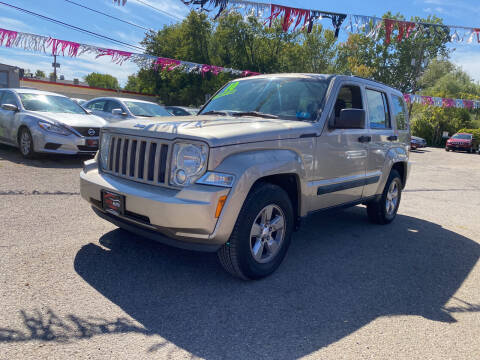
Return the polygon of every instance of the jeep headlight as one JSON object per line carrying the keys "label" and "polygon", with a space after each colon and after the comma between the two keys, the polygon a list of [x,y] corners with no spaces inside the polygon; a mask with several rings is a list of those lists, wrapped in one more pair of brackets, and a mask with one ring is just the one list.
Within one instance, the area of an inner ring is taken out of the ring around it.
{"label": "jeep headlight", "polygon": [[170,182],[172,185],[183,186],[187,186],[193,183],[202,176],[206,169],[208,152],[208,147],[204,144],[180,143],[175,143],[173,149],[172,157]]}
{"label": "jeep headlight", "polygon": [[107,169],[107,165],[110,151],[110,148],[111,134],[102,131],[101,134],[101,139],[99,147],[99,157],[101,169]]}

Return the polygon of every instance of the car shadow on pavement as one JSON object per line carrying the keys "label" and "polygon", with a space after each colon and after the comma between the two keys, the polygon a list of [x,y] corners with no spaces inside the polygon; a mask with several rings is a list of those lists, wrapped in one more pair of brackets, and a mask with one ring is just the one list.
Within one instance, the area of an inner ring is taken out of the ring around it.
{"label": "car shadow on pavement", "polygon": [[[300,232],[296,233],[286,259],[278,271],[262,281],[246,282],[232,278],[221,269],[214,254],[195,253],[172,248],[143,239],[122,230],[114,230],[101,237],[100,244],[86,244],[77,254],[74,264],[75,270],[86,282],[144,326],[150,333],[154,333],[199,357],[211,359],[242,358],[299,358],[341,339],[381,316],[418,315],[434,321],[455,322],[446,304],[462,284],[480,257],[480,246],[473,241],[434,223],[400,214],[390,226],[379,226],[368,223],[362,206],[347,211],[328,215],[317,214],[309,218]],[[479,305],[470,305],[471,311],[478,311]]]}
{"label": "car shadow on pavement", "polygon": [[83,168],[83,162],[94,157],[89,155],[73,155],[51,154],[37,154],[34,159],[27,159],[22,156],[17,148],[11,147],[6,145],[0,144],[0,161],[4,160],[15,163],[33,167],[46,168],[62,168],[66,169]]}
{"label": "car shadow on pavement", "polygon": [[220,359],[299,358],[344,338],[381,316],[416,315],[435,321],[450,323],[457,321],[452,315],[461,312],[480,312],[480,304],[472,304],[453,297],[480,257],[480,244],[429,221],[401,215],[389,226],[369,225],[363,207],[357,207],[346,211],[327,215],[319,214],[310,217],[300,231],[295,235],[285,261],[276,273],[260,281],[244,282],[231,277],[219,266],[215,254],[189,252],[155,243],[122,230],[114,230],[102,236],[99,244],[90,243],[79,249],[74,261],[74,269],[87,283],[134,319],[89,319],[72,315],[59,319],[53,311],[30,313],[21,312],[26,329],[0,328],[0,342],[20,342],[34,340],[62,342],[113,333],[137,333],[162,336],[164,340],[148,348],[146,352],[155,353],[169,342],[201,358]]}

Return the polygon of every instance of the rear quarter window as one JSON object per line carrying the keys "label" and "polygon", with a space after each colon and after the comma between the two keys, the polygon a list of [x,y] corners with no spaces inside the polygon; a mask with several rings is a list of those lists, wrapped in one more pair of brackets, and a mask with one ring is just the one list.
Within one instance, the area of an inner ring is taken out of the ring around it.
{"label": "rear quarter window", "polygon": [[392,100],[393,114],[397,124],[397,129],[400,130],[408,130],[408,123],[407,108],[405,102],[403,98],[396,95],[392,95],[391,98]]}

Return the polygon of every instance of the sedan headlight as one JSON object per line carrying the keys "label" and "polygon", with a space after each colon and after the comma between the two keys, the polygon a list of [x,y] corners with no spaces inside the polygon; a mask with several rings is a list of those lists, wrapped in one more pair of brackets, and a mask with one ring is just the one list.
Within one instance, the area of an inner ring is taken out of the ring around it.
{"label": "sedan headlight", "polygon": [[110,151],[110,146],[111,134],[105,132],[101,132],[101,139],[99,147],[99,155],[100,165],[102,169],[106,169]]}
{"label": "sedan headlight", "polygon": [[193,183],[201,177],[206,170],[208,151],[207,146],[203,144],[181,143],[176,143],[173,148],[170,183],[177,186],[187,186]]}
{"label": "sedan headlight", "polygon": [[50,123],[49,122],[39,121],[38,124],[40,127],[41,128],[44,130],[58,134],[67,136],[71,134],[72,132],[67,129],[67,128]]}

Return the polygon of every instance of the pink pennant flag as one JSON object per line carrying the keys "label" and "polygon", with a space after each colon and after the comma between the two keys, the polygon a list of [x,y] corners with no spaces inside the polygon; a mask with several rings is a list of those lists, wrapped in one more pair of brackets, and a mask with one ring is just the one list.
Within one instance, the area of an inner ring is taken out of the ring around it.
{"label": "pink pennant flag", "polygon": [[156,69],[157,71],[160,66],[161,70],[165,70],[170,71],[174,69],[180,65],[182,61],[173,59],[158,57],[154,64],[155,71]]}
{"label": "pink pennant flag", "polygon": [[53,38],[49,38],[47,42],[47,46],[51,46],[52,50],[52,55],[60,55],[60,52],[64,57],[65,55],[65,50],[67,50],[68,48],[67,56],[73,57],[77,56],[80,45],[79,43],[63,40]]}
{"label": "pink pennant flag", "polygon": [[0,28],[0,45],[1,47],[6,39],[5,46],[7,47],[11,47],[16,38],[18,34],[16,31],[14,31],[3,29]]}
{"label": "pink pennant flag", "polygon": [[119,50],[111,49],[106,49],[98,48],[98,53],[96,57],[97,58],[104,56],[111,56],[113,62],[117,64],[122,65],[124,61],[128,60],[133,54],[134,53]]}

